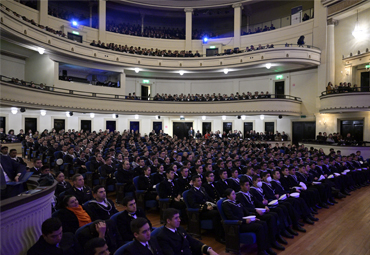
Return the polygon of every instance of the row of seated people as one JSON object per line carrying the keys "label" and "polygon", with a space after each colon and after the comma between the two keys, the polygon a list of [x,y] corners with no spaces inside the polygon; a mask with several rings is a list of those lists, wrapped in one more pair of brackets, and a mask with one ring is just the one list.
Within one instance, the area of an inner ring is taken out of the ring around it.
{"label": "row of seated people", "polygon": [[362,87],[358,87],[357,84],[352,85],[350,82],[340,82],[339,85],[334,85],[330,82],[328,82],[328,84],[326,88],[326,92],[327,94],[342,93],[354,92],[369,91],[369,86]]}
{"label": "row of seated people", "polygon": [[35,26],[41,29],[56,35],[66,38],[66,34],[61,30],[56,30],[48,26],[46,26],[42,24],[38,24],[32,19],[27,18],[26,16],[22,16],[16,12],[10,9],[2,4],[0,4],[0,7],[1,9],[10,13],[13,13],[14,16]]}
{"label": "row of seated people", "polygon": [[337,133],[333,133],[328,135],[327,132],[319,132],[319,133],[316,138],[316,141],[322,143],[333,144],[335,143],[339,145],[356,145],[360,142],[363,142],[361,141],[355,141],[357,140],[353,137],[352,137],[351,133],[347,133],[347,134],[344,138],[339,132]]}
{"label": "row of seated people", "polygon": [[[363,168],[357,161],[357,165],[349,161],[340,162],[340,157],[322,159],[314,155],[313,160],[317,160],[317,166],[313,161],[309,164],[299,165],[296,173],[296,167],[283,165],[274,169],[269,169],[264,166],[260,168],[247,167],[241,176],[236,168],[232,173],[232,177],[228,179],[228,172],[225,168],[218,171],[220,181],[214,182],[215,172],[207,171],[204,177],[197,169],[197,174],[193,175],[190,181],[186,175],[188,172],[186,166],[181,169],[182,178],[189,187],[188,203],[190,208],[200,208],[201,219],[212,218],[216,233],[224,234],[219,223],[220,217],[215,206],[214,206],[221,197],[226,197],[222,204],[222,208],[227,219],[234,220],[239,220],[243,222],[240,228],[240,232],[254,232],[257,237],[257,243],[260,254],[276,254],[271,248],[283,250],[283,246],[276,242],[288,244],[281,235],[291,238],[298,233],[288,227],[292,225],[298,231],[305,232],[299,221],[301,217],[305,223],[312,224],[318,220],[313,214],[322,207],[328,208],[328,204],[338,203],[332,198],[335,193],[341,198],[346,197],[338,190],[343,186],[346,194],[350,195],[346,188],[352,190],[369,185],[369,166]],[[116,225],[109,224],[109,219],[116,210],[112,201],[106,198],[106,193],[103,186],[96,186],[92,192],[85,186],[82,175],[77,175],[72,178],[74,186],[67,189],[63,201],[64,208],[59,210],[56,216],[61,219],[63,231],[75,233],[78,228],[89,223],[98,215],[106,223],[94,222],[95,226],[85,229],[85,233],[88,237],[80,235],[77,239],[86,241],[96,236],[105,237],[99,230],[105,229],[108,224],[111,232],[109,238],[114,238],[106,248],[117,249],[117,244],[121,242],[118,233],[126,237],[130,233],[129,241],[137,237],[134,231],[128,227],[130,222],[138,217],[146,217],[142,210],[136,208],[135,200],[131,197],[126,197],[123,202],[126,211],[117,216]],[[179,184],[173,181],[175,171],[170,169],[166,171],[166,178],[159,184],[163,186],[158,195],[170,198],[170,207],[182,207],[178,204],[184,204],[178,191]],[[253,214],[262,221],[258,222],[242,218]],[[176,246],[167,245],[158,247],[173,252]],[[143,179],[150,179],[150,171],[144,171]],[[165,213],[166,227],[170,225],[171,221]],[[176,211],[178,223],[180,223],[181,208],[180,213]],[[142,183],[150,189],[151,185],[150,181]],[[340,172],[345,168],[351,168],[347,171]],[[148,221],[149,232],[152,226]],[[93,192],[96,197],[91,201]],[[289,158],[284,162],[289,165]],[[217,189],[220,185],[223,189]],[[84,203],[84,207],[78,205]],[[276,202],[279,197],[280,201]]]}
{"label": "row of seated people", "polygon": [[[133,54],[150,56],[169,57],[201,57],[201,55],[197,49],[195,53],[191,51],[179,50],[164,50],[158,49],[137,47],[124,45],[120,45],[113,43],[106,44],[100,41],[100,39],[97,43],[94,39],[90,44],[92,46],[101,48],[106,49]],[[217,56],[224,55],[228,55],[265,49],[270,48],[274,48],[274,44],[267,44],[265,47],[260,44],[256,47],[252,45],[247,47],[245,51],[238,49],[240,48],[229,49],[225,49],[223,54],[217,54]]]}
{"label": "row of seated people", "polygon": [[182,93],[178,95],[179,94],[175,94],[173,95],[164,93],[160,94],[158,93],[153,97],[153,101],[179,101],[183,102],[204,101],[228,101],[237,100],[260,99],[267,99],[271,98],[271,95],[267,90],[265,94],[262,90],[261,92],[255,91],[253,95],[249,90],[247,93],[242,92],[244,93],[238,94],[240,93],[236,91],[235,96],[232,92],[229,97],[227,94],[225,94],[221,95],[221,93],[215,94],[217,93],[209,94],[190,94],[186,95]]}

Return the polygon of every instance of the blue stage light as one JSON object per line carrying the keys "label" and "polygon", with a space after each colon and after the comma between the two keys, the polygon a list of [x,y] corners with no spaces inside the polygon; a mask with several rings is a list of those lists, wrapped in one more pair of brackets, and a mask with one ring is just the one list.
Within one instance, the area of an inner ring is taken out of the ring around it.
{"label": "blue stage light", "polygon": [[78,22],[77,21],[73,21],[71,22],[73,27],[77,27],[78,26]]}
{"label": "blue stage light", "polygon": [[203,42],[205,45],[208,41],[208,38],[206,37],[203,38]]}

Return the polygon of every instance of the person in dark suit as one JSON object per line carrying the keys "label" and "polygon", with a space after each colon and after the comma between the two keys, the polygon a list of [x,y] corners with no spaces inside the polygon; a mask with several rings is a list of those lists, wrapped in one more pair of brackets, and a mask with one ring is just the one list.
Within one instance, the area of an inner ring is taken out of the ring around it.
{"label": "person in dark suit", "polygon": [[163,255],[162,250],[157,241],[156,238],[151,237],[151,226],[146,218],[139,217],[133,220],[130,225],[132,231],[134,235],[134,241],[124,250],[124,255]]}
{"label": "person in dark suit", "polygon": [[84,245],[85,255],[109,255],[110,253],[107,243],[104,238],[101,238],[97,237],[90,240]]}
{"label": "person in dark suit", "polygon": [[106,220],[110,219],[111,216],[118,212],[114,204],[114,202],[106,197],[106,191],[103,185],[98,185],[93,188],[93,194],[95,198],[95,199],[89,201],[87,205],[88,209],[90,210],[93,215],[92,216],[92,220]]}
{"label": "person in dark suit", "polygon": [[221,196],[222,197],[224,197],[224,191],[229,188],[231,188],[231,185],[229,185],[233,182],[230,180],[228,180],[228,171],[225,169],[219,171],[219,176],[220,178],[218,182],[214,184],[218,192]]}
{"label": "person in dark suit", "polygon": [[140,208],[137,208],[135,199],[132,197],[125,197],[122,203],[124,211],[119,214],[117,218],[117,227],[122,238],[125,242],[133,240],[134,236],[131,230],[130,225],[131,221],[138,218],[139,217],[147,219],[150,226],[152,229],[152,226],[150,222],[147,218],[144,211]]}
{"label": "person in dark suit", "polygon": [[104,220],[97,220],[91,223],[88,227],[82,229],[77,237],[77,241],[83,248],[87,242],[92,239],[97,237],[102,238],[106,241],[109,251],[112,254],[121,246],[124,244],[120,235],[118,232],[117,228],[112,220],[102,221]]}
{"label": "person in dark suit", "polygon": [[34,175],[38,175],[40,174],[40,170],[43,164],[42,163],[41,159],[37,158],[35,158],[34,160],[33,158],[33,163],[34,167],[30,168],[29,171],[34,173],[32,174]]}
{"label": "person in dark suit", "polygon": [[135,172],[131,169],[130,162],[126,160],[123,163],[118,166],[117,173],[117,177],[116,179],[118,183],[122,183],[126,184],[124,187],[124,191],[127,192],[133,192],[135,191],[135,187],[133,183],[134,173]]}
{"label": "person in dark suit", "polygon": [[84,179],[82,175],[80,174],[75,174],[72,178],[73,183],[73,187],[67,190],[66,189],[65,195],[72,195],[76,197],[79,202],[80,205],[82,205],[86,202],[93,199],[92,191],[91,191],[90,187],[86,186],[84,186]]}
{"label": "person in dark suit", "polygon": [[239,174],[239,172],[238,168],[233,168],[231,171],[231,177],[227,179],[230,181],[228,182],[230,187],[236,192],[240,191],[240,179],[238,178]]}
{"label": "person in dark suit", "polygon": [[193,138],[194,136],[194,131],[192,127],[191,126],[188,132],[188,136],[189,138]]}
{"label": "person in dark suit", "polygon": [[9,153],[9,157],[13,160],[22,165],[27,166],[27,162],[26,164],[23,159],[21,157],[17,157],[17,150],[15,149],[11,149]]}
{"label": "person in dark suit", "polygon": [[239,231],[243,233],[244,232],[252,232],[256,234],[257,240],[258,251],[258,255],[269,254],[276,254],[271,248],[271,242],[282,250],[286,249],[274,240],[269,240],[268,228],[266,222],[262,221],[256,221],[252,222],[251,219],[243,219],[243,217],[250,215],[250,212],[244,207],[242,203],[236,201],[236,196],[235,191],[230,188],[225,190],[225,194],[227,198],[223,201],[222,205],[222,209],[225,215],[228,220],[238,220],[242,222]]}
{"label": "person in dark suit", "polygon": [[181,195],[183,194],[180,194],[179,188],[175,182],[174,181],[174,170],[172,169],[167,169],[166,172],[166,179],[160,183],[159,190],[159,197],[162,198],[169,198],[170,200],[170,207],[172,207],[178,209],[182,211],[182,215],[186,220],[186,213],[185,211],[186,207],[185,203],[181,200]]}
{"label": "person in dark suit", "polygon": [[105,178],[106,180],[106,185],[113,185],[116,183],[116,179],[115,178],[114,173],[116,170],[115,166],[112,163],[112,159],[111,157],[107,157],[105,160],[105,164],[104,165],[100,167],[100,176]]}
{"label": "person in dark suit", "polygon": [[151,168],[147,166],[144,166],[144,174],[140,176],[139,175],[138,184],[138,189],[141,190],[146,190],[144,199],[147,200],[157,200],[157,198],[158,194],[157,194],[154,182],[151,175]]}
{"label": "person in dark suit", "polygon": [[58,255],[62,255],[64,254],[62,249],[59,245],[62,239],[62,234],[63,234],[61,221],[57,218],[49,218],[43,222],[42,227],[42,234],[36,243],[28,250],[27,255],[47,255],[51,254]]}
{"label": "person in dark suit", "polygon": [[154,185],[159,183],[163,181],[165,178],[164,166],[162,165],[160,165],[156,168],[153,167],[155,166],[150,167],[154,170],[156,169],[157,172],[153,175],[153,181]]}
{"label": "person in dark suit", "polygon": [[58,182],[57,187],[56,185],[55,196],[57,196],[58,197],[60,193],[61,193],[71,188],[72,188],[72,186],[69,182],[65,181],[65,177],[63,172],[57,172],[55,175],[55,180],[59,181]]}
{"label": "person in dark suit", "polygon": [[221,223],[221,218],[217,209],[217,208],[210,204],[209,202],[213,203],[211,198],[209,197],[204,188],[201,186],[202,184],[201,178],[198,176],[193,176],[192,179],[193,183],[193,187],[189,189],[188,196],[188,203],[191,208],[198,208],[200,213],[200,220],[208,219],[212,220],[212,221],[216,235],[216,241],[224,243],[224,234],[223,229]]}
{"label": "person in dark suit", "polygon": [[217,253],[212,250],[212,248],[193,238],[189,234],[188,236],[186,232],[180,225],[181,219],[180,221],[179,211],[173,208],[169,208],[164,211],[163,216],[166,223],[165,225],[157,237],[159,244],[162,249],[164,255],[182,254],[185,255],[198,255],[205,254],[216,255]]}
{"label": "person in dark suit", "polygon": [[181,194],[185,191],[189,189],[190,189],[191,185],[192,184],[191,179],[189,176],[189,169],[186,167],[182,167],[181,170],[180,174],[177,180],[176,181],[177,185],[179,189],[180,194]]}
{"label": "person in dark suit", "polygon": [[21,175],[25,173],[27,171],[26,170],[25,166],[18,163],[13,160],[8,156],[2,155],[0,155],[0,163],[1,185],[1,199],[5,199],[17,195],[23,191],[23,186],[22,184],[14,185],[8,185],[5,183],[9,182],[14,181],[18,182]]}
{"label": "person in dark suit", "polygon": [[216,204],[217,202],[220,198],[221,197],[218,191],[215,186],[214,182],[215,174],[212,172],[206,172],[205,177],[207,181],[208,182],[203,183],[202,185],[204,188],[208,196],[211,198],[212,202]]}

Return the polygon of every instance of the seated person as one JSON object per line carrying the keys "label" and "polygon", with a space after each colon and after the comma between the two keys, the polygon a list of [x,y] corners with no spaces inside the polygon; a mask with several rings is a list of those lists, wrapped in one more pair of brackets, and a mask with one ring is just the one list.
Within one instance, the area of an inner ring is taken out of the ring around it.
{"label": "seated person", "polygon": [[140,208],[137,208],[135,199],[132,197],[125,197],[122,203],[124,211],[119,214],[117,218],[117,227],[122,238],[124,242],[132,241],[134,237],[134,236],[130,228],[130,224],[132,220],[136,219],[139,217],[147,219],[150,226],[151,228],[152,226],[150,222],[147,218],[144,211]]}
{"label": "seated person", "polygon": [[139,217],[139,218],[133,220],[130,225],[132,231],[134,235],[134,241],[128,246],[124,252],[124,255],[163,255],[161,248],[155,238],[151,238],[151,228],[147,219]]}
{"label": "seated person", "polygon": [[28,250],[27,255],[47,255],[51,254],[56,255],[64,255],[62,248],[58,246],[62,239],[62,234],[63,234],[61,221],[57,218],[50,218],[43,222],[41,229],[42,231],[42,235],[34,245]]}
{"label": "seated person", "polygon": [[50,167],[47,165],[43,165],[40,170],[40,178],[38,180],[39,185],[42,186],[50,186],[54,184],[54,178],[52,174],[50,172]]}
{"label": "seated person", "polygon": [[[228,187],[225,192],[227,199],[224,200],[222,204],[222,208],[227,219],[230,220],[236,220],[243,221],[239,228],[241,232],[251,232],[255,233],[257,238],[258,254],[276,254],[271,248],[268,232],[268,228],[266,222],[257,220],[253,222],[249,219],[243,219],[243,217],[250,215],[249,211],[240,203],[236,201],[236,196],[235,191]],[[283,248],[283,246],[279,245]]]}
{"label": "seated person", "polygon": [[92,192],[90,188],[89,187],[84,185],[84,177],[80,174],[75,174],[72,178],[73,183],[73,187],[69,189],[65,192],[65,195],[71,195],[75,196],[78,200],[79,204],[82,205],[86,202],[93,199]]}
{"label": "seated person", "polygon": [[162,250],[165,255],[181,254],[192,255],[199,255],[204,254],[217,255],[217,253],[212,250],[212,248],[193,238],[189,234],[188,236],[186,232],[180,225],[181,220],[180,219],[179,211],[173,208],[169,208],[164,211],[163,216],[166,223],[164,227],[158,235],[157,239]]}
{"label": "seated person", "polygon": [[17,195],[23,191],[23,185],[20,184],[16,185],[7,185],[8,182],[12,182],[13,181],[18,182],[21,175],[25,173],[26,172],[26,168],[25,166],[18,163],[13,160],[8,156],[4,155],[0,155],[0,159],[1,167],[0,171],[1,175],[1,199],[5,199]]}
{"label": "seated person", "polygon": [[80,205],[76,197],[71,195],[66,195],[63,200],[62,204],[63,208],[58,211],[58,215],[57,217],[61,220],[63,228],[63,232],[68,232],[75,233],[78,228],[83,226],[91,222],[91,217],[89,213]]}
{"label": "seated person", "polygon": [[112,159],[111,157],[107,157],[105,160],[105,164],[104,165],[100,167],[100,176],[105,178],[106,180],[106,185],[113,185],[116,183],[116,179],[115,178],[114,173],[116,170],[115,166],[113,164]]}
{"label": "seated person", "polygon": [[219,180],[215,185],[216,188],[218,192],[221,196],[222,197],[224,197],[224,194],[223,194],[225,190],[232,187],[231,185],[233,181],[229,180],[228,179],[228,171],[225,169],[219,171],[219,175],[220,179]]}
{"label": "seated person", "polygon": [[208,219],[212,220],[212,221],[216,235],[216,241],[224,243],[224,238],[223,240],[224,235],[223,230],[221,223],[221,218],[215,204],[214,206],[209,202],[213,203],[213,201],[207,194],[204,188],[200,185],[202,185],[201,177],[194,175],[192,178],[193,183],[193,187],[189,189],[188,196],[188,203],[191,208],[199,208],[200,216],[200,220]]}
{"label": "seated person", "polygon": [[206,180],[208,181],[202,184],[207,194],[211,199],[214,204],[217,204],[217,202],[220,198],[221,197],[219,193],[214,184],[214,181],[215,175],[213,172],[209,172],[209,171],[205,173],[205,176]]}
{"label": "seated person", "polygon": [[124,187],[124,192],[133,192],[135,191],[135,187],[133,183],[134,173],[134,172],[131,168],[130,163],[128,160],[124,160],[123,163],[118,166],[117,171],[117,179],[116,179],[118,183],[122,183],[126,184]]}
{"label": "seated person", "polygon": [[157,194],[154,182],[151,176],[151,168],[147,166],[145,166],[144,165],[143,170],[144,175],[139,176],[138,183],[138,189],[141,190],[145,190],[145,197],[144,195],[145,200],[158,200],[159,198]]}
{"label": "seated person", "polygon": [[174,181],[174,170],[170,168],[166,170],[166,179],[160,183],[159,190],[159,197],[162,198],[169,198],[170,200],[170,207],[172,207],[178,209],[182,211],[182,217],[183,215],[185,219],[186,218],[186,214],[185,210],[186,206],[184,202],[182,201],[181,200],[181,195],[183,195],[179,193],[179,188],[175,182]]}
{"label": "seated person", "polygon": [[105,240],[107,244],[110,253],[113,254],[119,247],[123,245],[122,239],[113,221],[111,220],[104,221],[102,220],[97,220],[85,228],[83,228],[77,237],[79,244],[83,247],[90,240],[97,237]]}
{"label": "seated person", "polygon": [[116,213],[118,213],[118,211],[115,207],[114,202],[106,197],[106,191],[103,185],[98,185],[93,188],[93,194],[95,198],[95,199],[89,201],[88,205],[87,206],[90,211],[93,215],[93,220],[106,220],[110,219],[110,217]]}
{"label": "seated person", "polygon": [[26,164],[23,159],[21,157],[17,157],[17,150],[15,149],[11,149],[9,153],[9,157],[13,160],[22,165],[27,166],[27,162]]}
{"label": "seated person", "polygon": [[192,185],[192,183],[191,179],[189,175],[189,168],[184,166],[185,167],[181,167],[180,175],[179,175],[177,180],[176,181],[177,185],[179,188],[179,193],[181,194],[185,191],[189,189]]}
{"label": "seated person", "polygon": [[108,246],[105,240],[102,238],[97,237],[90,240],[84,245],[85,255],[109,255],[110,253]]}
{"label": "seated person", "polygon": [[60,193],[64,192],[69,189],[72,188],[72,185],[68,182],[65,181],[65,177],[63,172],[58,172],[55,174],[55,178],[58,182],[57,187],[56,185],[55,196],[57,196],[58,197]]}
{"label": "seated person", "polygon": [[41,159],[37,158],[36,158],[34,159],[33,160],[33,165],[35,165],[31,168],[30,169],[29,171],[34,173],[32,174],[34,175],[38,175],[40,174],[40,170],[43,164],[42,163]]}
{"label": "seated person", "polygon": [[[153,181],[154,185],[155,185],[163,181],[165,178],[164,166],[163,165],[159,165],[156,169],[157,169],[157,171],[153,176]],[[152,168],[154,167],[153,165]]]}

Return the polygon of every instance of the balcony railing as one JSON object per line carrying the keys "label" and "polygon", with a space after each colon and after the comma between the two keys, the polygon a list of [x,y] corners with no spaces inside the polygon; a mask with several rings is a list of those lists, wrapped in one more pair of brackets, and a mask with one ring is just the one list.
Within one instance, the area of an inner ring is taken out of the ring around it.
{"label": "balcony railing", "polygon": [[365,92],[369,92],[370,90],[370,86],[362,86],[360,87],[352,87],[338,88],[334,88],[330,90],[328,90],[321,92],[321,96],[324,96],[338,94],[350,93]]}
{"label": "balcony railing", "polygon": [[26,87],[33,90],[43,92],[49,92],[55,94],[64,94],[68,96],[85,97],[90,97],[96,99],[124,100],[133,101],[153,101],[157,103],[160,102],[182,102],[201,103],[214,102],[212,101],[225,102],[237,101],[246,100],[244,101],[262,99],[260,100],[283,99],[288,99],[300,102],[302,101],[301,98],[289,95],[277,94],[269,94],[259,95],[255,99],[253,94],[251,99],[247,98],[236,99],[232,100],[228,99],[229,100],[182,100],[178,101],[174,100],[155,100],[155,97],[151,97],[147,96],[143,97],[137,96],[134,98],[129,98],[133,95],[124,95],[92,92],[62,88],[52,86],[48,86],[31,82],[23,81],[19,80],[15,78],[11,78],[6,76],[0,75],[0,81],[6,82],[12,86],[21,87]]}

